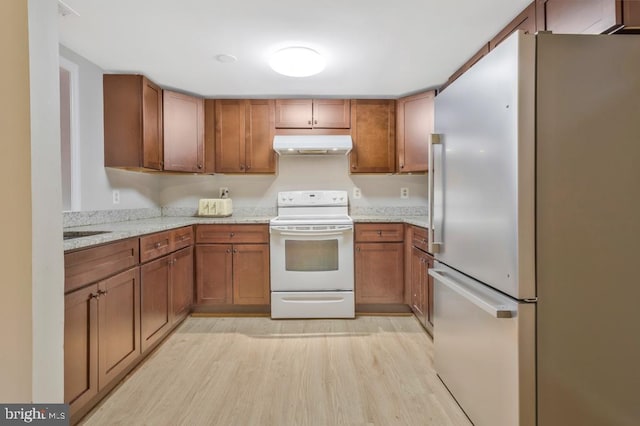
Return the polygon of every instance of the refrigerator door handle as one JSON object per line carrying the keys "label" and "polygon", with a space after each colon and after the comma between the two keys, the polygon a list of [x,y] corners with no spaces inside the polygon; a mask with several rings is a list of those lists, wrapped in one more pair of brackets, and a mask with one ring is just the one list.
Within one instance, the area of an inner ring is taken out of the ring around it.
{"label": "refrigerator door handle", "polygon": [[428,274],[435,278],[439,282],[455,292],[486,312],[497,318],[512,318],[512,311],[509,306],[502,305],[498,305],[489,300],[469,291],[452,279],[446,276],[446,271],[439,269],[429,269]]}
{"label": "refrigerator door handle", "polygon": [[[442,186],[442,178],[443,154],[441,153],[439,162],[436,167],[435,158],[435,145],[442,145],[441,134],[430,134],[428,142],[428,190],[429,234],[428,251],[431,253],[440,253],[443,247],[442,240],[442,226],[443,212],[439,212],[439,220],[435,221],[435,203],[436,189],[442,194],[443,188],[436,188],[435,174],[439,174],[440,178],[440,186]],[[439,204],[441,211],[445,206],[441,199]],[[439,227],[435,226],[439,223]]]}

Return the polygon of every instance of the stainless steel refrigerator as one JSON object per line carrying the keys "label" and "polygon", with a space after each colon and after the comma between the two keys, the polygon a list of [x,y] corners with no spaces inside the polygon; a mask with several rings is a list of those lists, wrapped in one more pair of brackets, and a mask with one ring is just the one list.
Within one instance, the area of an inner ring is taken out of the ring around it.
{"label": "stainless steel refrigerator", "polygon": [[434,325],[435,367],[439,376],[476,426],[640,425],[640,35],[530,35],[519,32],[512,35],[435,98],[435,134],[432,138],[429,183],[433,250],[437,263],[429,272],[435,279]]}

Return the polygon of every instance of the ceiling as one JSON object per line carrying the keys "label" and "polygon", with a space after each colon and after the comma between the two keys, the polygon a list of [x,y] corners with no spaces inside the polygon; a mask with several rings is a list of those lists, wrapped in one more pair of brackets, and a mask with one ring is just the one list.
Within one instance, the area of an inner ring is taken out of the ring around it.
{"label": "ceiling", "polygon": [[[142,73],[163,87],[176,89],[207,97],[280,97],[285,96],[396,97],[439,86],[485,43],[529,4],[530,0],[272,0],[63,0],[79,14],[59,18],[60,43],[98,65],[107,72]],[[315,76],[302,78],[286,77],[277,74],[268,67],[269,54],[288,45],[300,45],[312,48],[324,55],[327,61],[326,70]],[[220,63],[215,57],[221,54],[235,55],[238,60],[233,63]]]}

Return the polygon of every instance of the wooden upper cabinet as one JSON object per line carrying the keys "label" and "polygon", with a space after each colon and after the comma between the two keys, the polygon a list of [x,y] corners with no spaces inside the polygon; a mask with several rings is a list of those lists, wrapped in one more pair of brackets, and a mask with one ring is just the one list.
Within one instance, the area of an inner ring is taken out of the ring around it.
{"label": "wooden upper cabinet", "polygon": [[275,132],[274,100],[245,100],[245,162],[246,168],[245,172],[250,173],[259,173],[270,174],[275,173],[275,153],[273,149],[273,140]]}
{"label": "wooden upper cabinet", "polygon": [[215,171],[219,173],[275,173],[275,155],[272,146],[275,129],[274,124],[274,100],[215,100]]}
{"label": "wooden upper cabinet", "polygon": [[275,102],[276,114],[275,128],[287,129],[346,129],[350,128],[350,101],[343,99],[280,99]]}
{"label": "wooden upper cabinet", "polygon": [[489,50],[492,50],[514,32],[518,30],[522,30],[526,33],[531,34],[535,34],[537,30],[536,19],[536,4],[533,2],[515,18],[489,42]]}
{"label": "wooden upper cabinet", "polygon": [[396,126],[397,146],[397,169],[399,173],[410,172],[426,172],[428,168],[428,142],[429,136],[434,130],[434,105],[435,91],[430,91],[423,93],[399,99],[397,103],[397,122]]}
{"label": "wooden upper cabinet", "polygon": [[176,92],[165,90],[163,94],[164,164],[164,170],[201,173],[205,171],[204,115],[204,103],[203,99]]}
{"label": "wooden upper cabinet", "polygon": [[591,34],[611,33],[620,30],[633,30],[640,27],[640,3],[636,0],[536,0],[537,15],[539,23],[538,30],[546,30],[554,33]]}
{"label": "wooden upper cabinet", "polygon": [[396,100],[351,100],[351,134],[353,141],[353,148],[350,154],[350,173],[395,173],[395,122]]}
{"label": "wooden upper cabinet", "polygon": [[162,89],[142,75],[104,74],[103,79],[104,125],[104,144],[105,166],[138,169],[142,168],[146,169],[163,170],[162,124]]}

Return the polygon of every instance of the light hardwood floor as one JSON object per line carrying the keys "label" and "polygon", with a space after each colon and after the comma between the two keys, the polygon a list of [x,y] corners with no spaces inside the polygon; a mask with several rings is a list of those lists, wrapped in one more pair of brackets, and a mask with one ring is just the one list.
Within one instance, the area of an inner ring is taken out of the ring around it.
{"label": "light hardwood floor", "polygon": [[363,316],[353,320],[272,320],[268,318],[189,318],[131,375],[82,422],[87,425],[276,425],[280,426],[297,425],[471,425],[435,373],[432,364],[433,343],[412,316]]}

